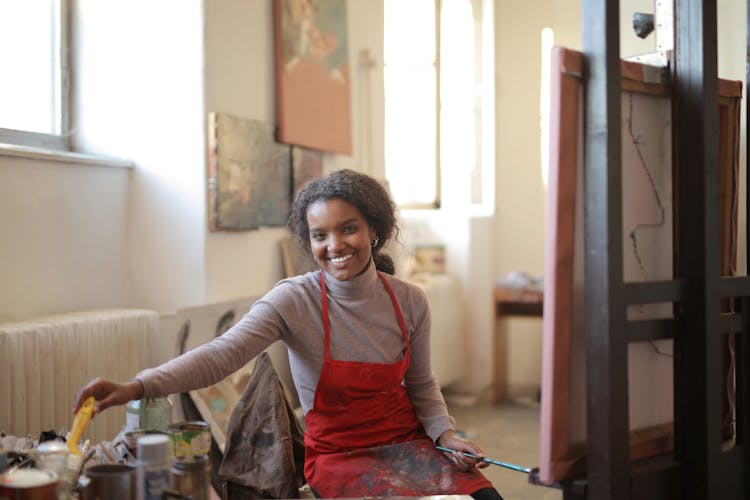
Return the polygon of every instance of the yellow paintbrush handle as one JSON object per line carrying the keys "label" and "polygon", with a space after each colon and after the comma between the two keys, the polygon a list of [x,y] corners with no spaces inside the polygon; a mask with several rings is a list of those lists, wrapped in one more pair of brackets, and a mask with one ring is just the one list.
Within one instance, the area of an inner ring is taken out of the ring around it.
{"label": "yellow paintbrush handle", "polygon": [[90,395],[85,401],[75,416],[71,432],[67,441],[67,445],[71,453],[78,455],[82,455],[78,445],[78,443],[85,429],[93,414],[95,398]]}

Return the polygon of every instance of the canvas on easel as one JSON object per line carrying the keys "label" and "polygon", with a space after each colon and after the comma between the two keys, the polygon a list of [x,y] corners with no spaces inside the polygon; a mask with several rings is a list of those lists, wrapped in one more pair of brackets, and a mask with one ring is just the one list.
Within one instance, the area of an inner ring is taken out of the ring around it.
{"label": "canvas on easel", "polygon": [[[539,481],[549,485],[586,472],[586,354],[584,297],[583,160],[583,55],[579,52],[557,47],[553,49],[551,101],[550,151],[545,262],[542,374]],[[621,65],[623,278],[625,282],[673,280],[673,247],[679,239],[672,226],[679,208],[672,203],[675,180],[673,173],[671,91],[666,70],[624,60]],[[670,452],[673,448],[673,364],[671,340],[632,342],[628,346],[628,370],[630,441],[630,459],[635,460]],[[736,271],[737,195],[741,82],[720,80],[720,161],[722,244],[722,274],[731,275]],[[629,321],[673,318],[672,303],[628,306],[627,315]]]}

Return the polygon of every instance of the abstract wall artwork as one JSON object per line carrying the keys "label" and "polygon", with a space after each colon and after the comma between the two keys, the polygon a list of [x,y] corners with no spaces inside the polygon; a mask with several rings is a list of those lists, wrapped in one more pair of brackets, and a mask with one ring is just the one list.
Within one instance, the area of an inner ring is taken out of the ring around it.
{"label": "abstract wall artwork", "polygon": [[278,138],[280,142],[325,151],[348,154],[352,152],[351,114],[350,103],[350,71],[345,0],[274,0],[274,11],[276,75]]}
{"label": "abstract wall artwork", "polygon": [[321,177],[323,172],[323,155],[321,152],[299,147],[292,147],[292,154],[293,188],[293,197],[310,181]]}
{"label": "abstract wall artwork", "polygon": [[209,228],[213,231],[221,230],[232,231],[252,230],[264,226],[283,226],[287,224],[291,194],[291,147],[275,142],[273,125],[221,113],[209,113],[208,162],[208,188]]}

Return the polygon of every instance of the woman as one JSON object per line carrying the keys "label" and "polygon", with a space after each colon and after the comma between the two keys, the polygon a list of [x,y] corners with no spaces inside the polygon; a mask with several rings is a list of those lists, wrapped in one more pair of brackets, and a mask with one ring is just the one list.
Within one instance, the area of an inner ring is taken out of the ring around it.
{"label": "woman", "polygon": [[[397,230],[394,205],[385,189],[373,178],[350,170],[341,170],[307,185],[295,198],[289,222],[290,229],[319,265],[320,270],[280,281],[239,322],[221,336],[158,367],[140,372],[133,380],[120,384],[95,378],[79,392],[75,409],[89,396],[97,398],[95,413],[130,400],[188,391],[216,383],[245,364],[278,339],[287,343],[294,382],[305,414],[305,476],[317,497],[410,496],[470,494],[476,498],[499,499],[499,494],[477,469],[488,464],[465,457],[460,451],[485,456],[479,445],[458,436],[429,363],[430,315],[427,300],[420,288],[393,277],[393,261],[380,251]],[[458,451],[444,454],[435,448],[435,443]]]}

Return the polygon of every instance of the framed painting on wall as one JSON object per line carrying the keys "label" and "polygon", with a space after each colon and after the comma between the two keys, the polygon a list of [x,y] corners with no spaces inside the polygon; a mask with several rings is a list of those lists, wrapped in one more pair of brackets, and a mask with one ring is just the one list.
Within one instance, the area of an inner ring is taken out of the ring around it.
{"label": "framed painting on wall", "polygon": [[[586,376],[583,173],[583,54],[555,46],[551,61],[550,160],[548,182],[544,297],[539,481],[547,485],[586,473]],[[679,209],[673,202],[675,175],[673,171],[671,90],[666,70],[624,60],[621,64],[622,259],[624,283],[673,280],[673,249],[679,240],[674,225]],[[671,338],[628,343],[628,398],[630,434],[630,461],[672,452],[674,429],[673,359]],[[738,171],[741,82],[719,80],[720,125],[721,255],[722,276],[736,273]],[[628,305],[627,321],[670,319],[674,317],[672,303]]]}
{"label": "framed painting on wall", "polygon": [[208,136],[208,198],[209,228],[213,231],[239,231],[256,229],[262,226],[285,226],[288,218],[291,195],[291,147],[275,142],[273,125],[221,113],[209,113]]}
{"label": "framed painting on wall", "polygon": [[321,152],[299,147],[292,147],[292,158],[293,192],[294,197],[308,182],[321,177],[323,172],[322,157]]}
{"label": "framed painting on wall", "polygon": [[348,51],[346,0],[274,0],[274,9],[276,81],[276,101],[279,142],[330,152],[351,154],[352,150],[350,95],[350,69]]}

